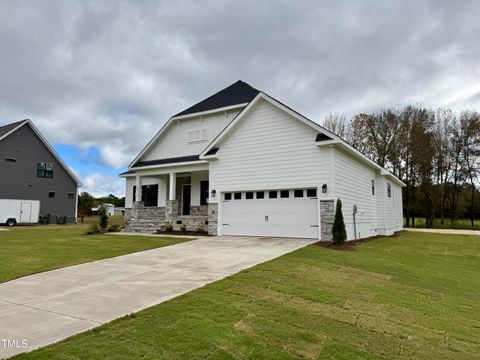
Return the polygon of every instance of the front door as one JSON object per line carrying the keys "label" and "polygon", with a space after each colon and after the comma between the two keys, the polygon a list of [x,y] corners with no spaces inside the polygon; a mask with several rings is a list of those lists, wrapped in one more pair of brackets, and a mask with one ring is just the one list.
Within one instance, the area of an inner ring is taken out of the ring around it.
{"label": "front door", "polygon": [[182,215],[190,215],[191,197],[191,185],[189,184],[184,184],[182,188]]}

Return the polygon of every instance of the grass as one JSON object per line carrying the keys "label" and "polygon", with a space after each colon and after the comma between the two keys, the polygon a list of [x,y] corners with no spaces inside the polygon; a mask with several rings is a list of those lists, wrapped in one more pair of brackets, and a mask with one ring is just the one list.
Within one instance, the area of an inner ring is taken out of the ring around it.
{"label": "grass", "polygon": [[[480,220],[474,220],[474,225],[472,228],[470,219],[457,219],[453,225],[449,219],[445,219],[442,226],[440,219],[435,219],[432,228],[441,229],[451,229],[474,230],[480,230]],[[426,223],[425,218],[415,218],[415,226],[410,225],[410,227],[419,228],[426,228]],[[405,218],[404,221],[404,226],[406,226],[405,223]]]}
{"label": "grass", "polygon": [[312,245],[166,302],[31,353],[20,355],[18,359],[290,359],[296,358],[317,359],[465,359],[480,358],[480,313],[478,309],[480,294],[480,238],[473,236],[459,236],[404,232],[399,237],[378,239],[361,245],[357,251],[343,252]]}
{"label": "grass", "polygon": [[0,283],[22,276],[72,265],[131,253],[169,245],[185,241],[185,239],[162,237],[95,235],[85,235],[90,225],[60,225],[38,226],[17,226],[8,231],[0,231]]}

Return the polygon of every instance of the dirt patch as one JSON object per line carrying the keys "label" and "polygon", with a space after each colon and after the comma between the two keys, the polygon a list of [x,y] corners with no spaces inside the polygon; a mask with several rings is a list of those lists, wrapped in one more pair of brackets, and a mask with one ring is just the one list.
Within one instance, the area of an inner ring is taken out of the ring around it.
{"label": "dirt patch", "polygon": [[186,232],[178,231],[168,231],[170,232],[164,231],[158,231],[154,234],[165,235],[175,235],[179,236],[184,235],[188,236],[209,237],[214,235],[209,235],[208,233],[204,232],[184,231]]}
{"label": "dirt patch", "polygon": [[320,241],[314,244],[316,245],[327,248],[335,250],[344,251],[357,251],[356,247],[359,245],[378,239],[387,237],[390,238],[394,238],[399,236],[400,232],[397,232],[390,236],[383,236],[379,235],[361,239],[348,241],[343,244],[338,245],[331,242],[324,241]]}

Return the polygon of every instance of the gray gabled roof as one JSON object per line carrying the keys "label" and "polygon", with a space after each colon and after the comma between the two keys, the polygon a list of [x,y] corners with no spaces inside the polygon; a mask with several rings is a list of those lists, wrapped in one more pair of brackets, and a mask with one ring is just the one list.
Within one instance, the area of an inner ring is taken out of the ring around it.
{"label": "gray gabled roof", "polygon": [[229,106],[249,103],[260,91],[248,84],[240,80],[237,81],[237,82],[203,100],[173,116],[175,117],[222,108]]}

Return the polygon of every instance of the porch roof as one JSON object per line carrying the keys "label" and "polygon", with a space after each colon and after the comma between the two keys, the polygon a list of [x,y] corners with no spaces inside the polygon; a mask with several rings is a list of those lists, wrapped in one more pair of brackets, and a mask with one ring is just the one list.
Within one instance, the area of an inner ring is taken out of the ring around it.
{"label": "porch roof", "polygon": [[148,166],[160,165],[167,164],[178,163],[187,162],[200,161],[199,156],[201,155],[187,155],[189,156],[185,156],[152,160],[142,161],[137,163],[131,168],[140,168]]}

